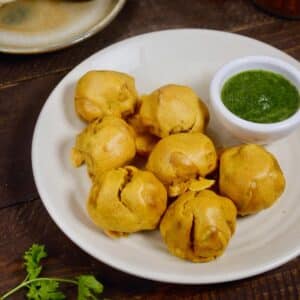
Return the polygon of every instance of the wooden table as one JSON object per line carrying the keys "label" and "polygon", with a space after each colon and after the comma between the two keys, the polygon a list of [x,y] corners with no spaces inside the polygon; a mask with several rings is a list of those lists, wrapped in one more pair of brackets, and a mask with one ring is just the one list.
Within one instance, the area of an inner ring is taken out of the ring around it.
{"label": "wooden table", "polygon": [[[257,10],[250,0],[197,0],[193,1],[183,0],[129,0],[120,14],[106,29],[93,37],[73,47],[53,53],[33,56],[17,56],[0,54],[0,229],[0,294],[22,280],[24,276],[21,256],[31,244],[36,242],[45,244],[50,254],[45,266],[47,275],[70,276],[85,273],[94,273],[105,284],[105,297],[112,299],[232,299],[300,299],[300,257],[281,267],[262,275],[236,282],[214,285],[183,286],[153,282],[137,278],[113,269],[87,255],[71,242],[52,221],[43,206],[33,180],[30,153],[33,130],[38,115],[49,93],[68,71],[91,54],[111,44],[131,36],[156,30],[187,27],[216,29],[234,32],[255,38],[275,46],[300,60],[300,21],[291,21],[276,19]],[[69,299],[75,299],[74,289],[68,289]],[[11,299],[23,299],[22,293]]]}

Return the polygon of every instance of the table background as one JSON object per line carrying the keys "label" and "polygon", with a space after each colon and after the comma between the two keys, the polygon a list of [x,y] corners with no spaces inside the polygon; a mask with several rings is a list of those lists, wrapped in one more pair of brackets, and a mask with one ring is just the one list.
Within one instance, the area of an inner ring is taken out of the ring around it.
{"label": "table background", "polygon": [[[24,278],[22,259],[23,252],[34,243],[44,243],[48,249],[49,257],[45,263],[45,274],[55,276],[72,276],[84,273],[93,273],[105,284],[105,297],[112,299],[194,299],[300,299],[300,257],[283,266],[259,276],[226,284],[195,286],[184,286],[154,282],[137,278],[115,270],[91,258],[71,242],[57,227],[50,218],[42,204],[33,181],[30,154],[33,129],[40,110],[50,92],[66,73],[91,54],[111,44],[134,35],[157,30],[188,27],[218,29],[246,35],[268,43],[300,60],[300,21],[292,21],[276,19],[257,10],[250,0],[172,0],[129,0],[120,14],[105,30],[91,38],[70,48],[53,53],[30,56],[19,56],[0,54],[0,229],[0,294],[14,286]],[[69,299],[75,299],[75,289],[65,288]],[[23,299],[22,292],[11,299]]]}

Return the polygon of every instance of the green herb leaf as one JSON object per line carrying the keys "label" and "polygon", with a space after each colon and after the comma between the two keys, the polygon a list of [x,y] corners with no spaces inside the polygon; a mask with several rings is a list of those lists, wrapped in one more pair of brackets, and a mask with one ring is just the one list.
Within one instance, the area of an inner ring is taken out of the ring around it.
{"label": "green herb leaf", "polygon": [[54,280],[42,280],[33,283],[30,285],[29,290],[27,294],[27,299],[32,300],[61,300],[65,299],[65,295],[57,289],[60,287],[58,282]]}
{"label": "green herb leaf", "polygon": [[66,298],[64,294],[59,289],[59,283],[78,285],[78,300],[95,300],[99,299],[98,295],[102,293],[103,289],[103,285],[92,275],[82,275],[75,279],[63,278],[59,278],[41,277],[39,276],[42,270],[42,266],[40,265],[40,261],[47,256],[44,245],[33,244],[30,249],[25,252],[24,257],[24,264],[26,268],[27,274],[26,278],[19,284],[1,296],[0,294],[0,300],[4,300],[10,297],[21,289],[27,288],[28,290],[26,295],[28,300],[62,300]]}
{"label": "green herb leaf", "polygon": [[25,264],[27,273],[28,273],[28,279],[33,279],[38,277],[42,269],[42,266],[40,266],[40,260],[48,256],[45,250],[45,246],[43,245],[33,244],[30,249],[25,252],[24,257]]}
{"label": "green herb leaf", "polygon": [[103,292],[103,286],[94,276],[90,275],[83,275],[78,277],[78,298],[76,299],[80,300],[99,299],[97,296]]}

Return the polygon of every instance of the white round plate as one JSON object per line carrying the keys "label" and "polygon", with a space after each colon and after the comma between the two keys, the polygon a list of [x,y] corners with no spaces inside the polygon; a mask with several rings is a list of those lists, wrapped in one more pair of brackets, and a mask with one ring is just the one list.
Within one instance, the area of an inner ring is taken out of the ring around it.
{"label": "white round plate", "polygon": [[[37,187],[44,204],[54,221],[71,240],[92,256],[118,269],[145,278],[160,281],[187,284],[198,284],[222,282],[240,279],[264,272],[280,265],[297,256],[300,252],[300,232],[299,228],[300,208],[300,186],[298,181],[300,165],[300,129],[290,136],[269,146],[269,150],[276,155],[284,172],[287,183],[286,190],[278,202],[272,207],[256,215],[239,219],[236,232],[223,256],[212,262],[201,264],[195,264],[177,258],[168,253],[158,231],[131,235],[127,238],[111,240],[93,225],[89,218],[85,207],[87,195],[91,184],[84,167],[75,170],[70,163],[70,150],[74,142],[76,134],[83,129],[84,125],[75,114],[73,102],[75,82],[86,72],[93,69],[109,69],[130,73],[135,77],[139,93],[147,93],[160,86],[169,83],[185,84],[195,89],[201,98],[208,102],[209,84],[216,70],[234,58],[250,55],[267,55],[280,58],[289,62],[299,69],[299,63],[281,51],[255,40],[234,34],[209,30],[185,29],[155,32],[131,38],[113,45],[91,56],[70,72],[57,86],[47,100],[39,117],[34,134],[32,148],[32,158],[33,172]],[[219,129],[216,121],[212,115],[209,132],[221,144],[226,145],[236,143],[223,129]]]}
{"label": "white round plate", "polygon": [[57,1],[45,0],[41,1],[29,0],[17,0],[0,6],[0,52],[14,53],[19,54],[27,54],[48,52],[60,49],[79,42],[87,38],[106,27],[117,15],[127,0],[101,0],[79,1]]}

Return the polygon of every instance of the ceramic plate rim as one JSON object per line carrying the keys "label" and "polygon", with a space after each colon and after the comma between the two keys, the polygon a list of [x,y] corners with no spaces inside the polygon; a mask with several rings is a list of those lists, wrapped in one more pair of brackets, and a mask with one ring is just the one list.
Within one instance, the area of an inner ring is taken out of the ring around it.
{"label": "ceramic plate rim", "polygon": [[[114,268],[135,276],[142,278],[161,282],[183,284],[214,284],[233,281],[251,277],[268,271],[280,266],[296,257],[300,254],[300,244],[288,252],[287,250],[284,255],[258,268],[254,267],[248,270],[231,272],[229,271],[226,277],[222,276],[206,277],[206,279],[201,278],[201,281],[194,276],[175,274],[166,279],[164,274],[139,269],[131,266],[125,262],[111,257],[100,251],[96,252],[88,245],[82,245],[80,238],[72,228],[67,228],[62,220],[55,217],[55,213],[52,209],[47,201],[43,200],[49,198],[43,186],[40,181],[36,158],[37,148],[37,138],[41,129],[41,121],[43,113],[49,104],[50,100],[54,101],[52,97],[56,90],[74,70],[78,68],[87,61],[100,54],[104,54],[116,47],[121,47],[132,41],[150,37],[154,35],[177,31],[201,31],[212,32],[222,34],[253,41],[262,45],[278,50],[278,49],[258,40],[245,36],[234,33],[208,29],[186,28],[180,29],[171,29],[151,32],[131,37],[111,45],[99,51],[88,57],[76,66],[65,75],[51,92],[43,106],[37,120],[33,135],[31,153],[33,176],[42,202],[52,219],[68,238],[84,251],[96,259]],[[291,58],[298,63],[292,56]]]}
{"label": "ceramic plate rim", "polygon": [[0,46],[0,52],[4,53],[13,54],[26,54],[30,55],[31,54],[46,53],[58,50],[63,49],[76,44],[92,36],[97,33],[103,29],[113,21],[120,11],[121,11],[127,0],[117,0],[114,6],[106,16],[96,24],[81,34],[76,36],[72,39],[62,42],[53,45],[49,47],[10,47]]}

